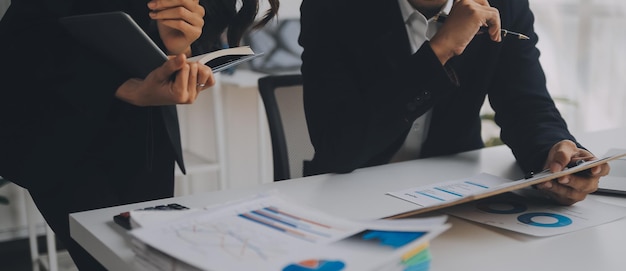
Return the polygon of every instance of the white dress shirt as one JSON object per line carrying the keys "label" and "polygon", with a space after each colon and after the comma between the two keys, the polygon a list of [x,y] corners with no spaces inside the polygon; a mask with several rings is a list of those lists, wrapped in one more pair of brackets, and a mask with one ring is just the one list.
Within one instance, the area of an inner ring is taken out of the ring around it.
{"label": "white dress shirt", "polygon": [[[425,41],[429,41],[437,32],[439,25],[434,18],[427,19],[422,14],[412,7],[408,0],[398,0],[412,50],[414,54],[422,45]],[[430,110],[415,120],[403,144],[396,154],[392,157],[391,162],[396,162],[416,159],[420,157],[421,147],[427,136],[432,110]],[[452,1],[448,0],[440,12],[448,14],[452,6]]]}

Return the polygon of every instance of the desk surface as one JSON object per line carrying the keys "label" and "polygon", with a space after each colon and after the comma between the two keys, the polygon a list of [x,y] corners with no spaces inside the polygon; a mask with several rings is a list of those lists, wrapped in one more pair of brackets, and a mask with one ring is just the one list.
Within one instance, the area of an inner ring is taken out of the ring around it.
{"label": "desk surface", "polygon": [[[110,270],[131,270],[131,263],[134,255],[127,243],[128,239],[126,231],[112,222],[112,217],[120,212],[165,203],[177,203],[192,207],[201,207],[240,198],[264,191],[275,189],[302,203],[335,215],[358,219],[375,219],[415,209],[413,204],[385,195],[389,192],[436,182],[458,179],[484,172],[512,179],[518,179],[524,176],[516,165],[513,156],[507,147],[499,146],[450,156],[397,163],[376,167],[361,169],[349,174],[328,174],[284,181],[241,189],[233,189],[101,209],[70,214],[70,228],[72,237]],[[558,236],[536,238],[456,218],[450,217],[451,228],[431,242],[431,250],[433,257],[431,270],[586,270],[622,270],[626,264],[626,256],[623,252],[626,241],[626,219]],[[626,148],[626,128],[615,129],[579,135],[579,141],[599,156],[612,147]],[[591,195],[589,197],[603,201],[626,206],[626,197]]]}

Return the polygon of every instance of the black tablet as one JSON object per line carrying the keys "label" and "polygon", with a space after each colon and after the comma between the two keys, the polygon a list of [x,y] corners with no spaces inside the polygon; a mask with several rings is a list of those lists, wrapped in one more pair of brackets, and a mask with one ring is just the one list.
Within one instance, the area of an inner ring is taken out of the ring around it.
{"label": "black tablet", "polygon": [[622,195],[626,196],[626,158],[621,158],[609,162],[610,168],[609,175],[602,177],[599,182],[598,187],[597,193],[606,194],[615,194]]}
{"label": "black tablet", "polygon": [[60,21],[76,40],[101,53],[118,63],[119,67],[130,73],[132,77],[144,78],[152,71],[164,63],[167,59],[166,55],[150,38],[132,18],[127,14],[123,12],[109,12],[105,13],[99,13],[73,16],[61,18]]}

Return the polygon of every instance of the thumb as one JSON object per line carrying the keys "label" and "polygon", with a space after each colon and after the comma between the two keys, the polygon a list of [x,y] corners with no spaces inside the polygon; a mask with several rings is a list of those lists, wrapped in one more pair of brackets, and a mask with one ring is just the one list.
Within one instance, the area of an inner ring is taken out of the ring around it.
{"label": "thumb", "polygon": [[175,56],[170,56],[168,60],[159,68],[159,78],[165,80],[171,78],[177,71],[181,69],[183,65],[186,61],[186,57],[184,54],[180,54]]}

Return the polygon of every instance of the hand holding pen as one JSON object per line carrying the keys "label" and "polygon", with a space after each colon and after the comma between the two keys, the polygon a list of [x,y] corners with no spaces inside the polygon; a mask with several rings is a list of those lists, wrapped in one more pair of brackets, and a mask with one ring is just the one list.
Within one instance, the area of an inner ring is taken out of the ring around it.
{"label": "hand holding pen", "polygon": [[[503,38],[508,36],[512,36],[518,38],[516,39],[524,40],[528,40],[530,39],[527,35],[520,33],[501,28],[500,30]],[[447,19],[448,15],[441,13],[436,16],[436,22],[440,23],[444,23]],[[480,34],[487,31],[489,29],[486,27],[480,27],[480,31],[476,34]]]}
{"label": "hand holding pen", "polygon": [[478,32],[483,28],[493,41],[499,42],[502,41],[500,15],[498,10],[490,6],[487,0],[455,0],[449,15],[445,18],[445,22],[430,41],[431,48],[443,65],[451,58],[462,53]]}

